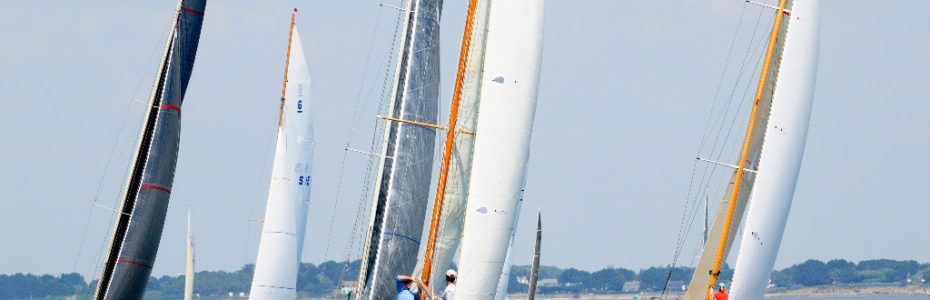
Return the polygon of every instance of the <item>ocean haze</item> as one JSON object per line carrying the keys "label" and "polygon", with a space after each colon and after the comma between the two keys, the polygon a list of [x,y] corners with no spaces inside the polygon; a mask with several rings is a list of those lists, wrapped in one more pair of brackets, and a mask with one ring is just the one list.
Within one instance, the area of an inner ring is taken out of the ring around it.
{"label": "ocean haze", "polygon": [[[573,1],[549,0],[547,4],[543,66],[523,214],[515,241],[514,263],[523,265],[532,260],[536,208],[543,213],[543,264],[594,270],[610,265],[635,269],[671,263],[694,159],[743,1]],[[357,153],[345,154],[345,169],[340,178],[347,139],[351,148],[368,149],[386,74],[393,70],[391,44],[397,12],[374,1],[209,1],[200,46],[183,109],[181,147],[168,215],[153,275],[178,274],[184,270],[187,207],[192,208],[198,270],[235,270],[255,260],[260,225],[247,219],[263,217],[274,142],[289,19],[293,7],[300,8],[297,19],[314,83],[311,93],[316,138],[311,208],[304,254],[306,262],[344,259],[353,228],[360,200],[367,157]],[[130,99],[147,99],[176,1],[162,0],[139,2],[0,1],[0,104],[0,137],[5,143],[0,149],[0,245],[0,273],[78,273],[93,279],[110,237],[111,212],[91,206],[95,198],[102,206],[117,207],[128,164],[135,145],[144,107]],[[930,182],[922,171],[930,166],[930,102],[926,94],[930,65],[930,3],[917,1],[860,1],[822,0],[820,57],[813,113],[803,165],[776,269],[812,259],[844,258],[855,261],[876,258],[930,260],[924,229],[930,227],[930,198],[923,190]],[[464,21],[465,1],[445,1],[442,22],[442,119],[446,120]],[[686,265],[696,253],[695,234],[681,258]],[[760,12],[754,6],[747,9],[747,18]],[[353,123],[359,127],[350,140],[347,136]],[[736,55],[744,55],[746,45],[737,45]],[[358,240],[349,259],[358,258]]]}

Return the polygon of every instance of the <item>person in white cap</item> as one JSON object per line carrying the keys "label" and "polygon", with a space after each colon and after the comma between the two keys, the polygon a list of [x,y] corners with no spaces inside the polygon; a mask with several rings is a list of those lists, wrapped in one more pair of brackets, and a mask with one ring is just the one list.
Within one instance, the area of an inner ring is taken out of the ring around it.
{"label": "person in white cap", "polygon": [[455,299],[454,298],[455,282],[457,274],[455,270],[450,269],[445,272],[447,285],[439,297],[434,299],[449,300]]}

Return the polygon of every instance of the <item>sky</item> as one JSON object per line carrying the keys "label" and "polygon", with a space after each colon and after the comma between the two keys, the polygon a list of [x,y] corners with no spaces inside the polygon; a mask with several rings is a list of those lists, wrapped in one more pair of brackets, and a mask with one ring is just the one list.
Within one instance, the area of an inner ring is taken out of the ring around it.
{"label": "sky", "polygon": [[[748,53],[737,25],[744,0],[664,1],[550,0],[546,2],[544,53],[537,111],[526,185],[524,212],[542,210],[544,231],[541,264],[595,270],[608,266],[638,269],[672,263],[695,156],[717,86],[734,89],[725,70],[733,66],[726,56],[735,37],[735,58]],[[389,59],[398,11],[372,1],[243,1],[209,1],[193,74],[185,99],[179,160],[169,210],[153,275],[174,275],[184,271],[187,208],[192,211],[198,270],[236,270],[255,259],[261,224],[247,221],[264,215],[291,8],[300,8],[296,18],[314,82],[311,93],[316,142],[311,206],[303,261],[356,259],[359,245],[347,246],[364,229],[352,228],[359,209],[369,199],[360,199],[368,158],[343,148],[368,149]],[[92,204],[116,208],[140,125],[143,104],[132,100],[146,101],[176,1],[0,1],[0,141],[0,273],[78,273],[94,278],[110,238],[113,213]],[[930,261],[928,176],[922,175],[930,165],[930,102],[926,90],[930,77],[930,3],[922,1],[822,0],[819,65],[808,142],[776,269],[814,258],[859,260],[881,258]],[[467,2],[446,0],[441,22],[442,122],[447,117]],[[526,265],[531,261],[535,220],[525,213],[517,228],[513,262]],[[686,265],[697,252],[695,229],[679,261]],[[761,8],[749,6],[744,22],[760,15]]]}

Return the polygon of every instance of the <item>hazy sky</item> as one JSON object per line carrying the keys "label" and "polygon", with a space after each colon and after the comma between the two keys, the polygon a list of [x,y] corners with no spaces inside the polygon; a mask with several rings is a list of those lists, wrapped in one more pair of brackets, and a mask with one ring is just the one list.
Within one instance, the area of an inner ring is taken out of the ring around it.
{"label": "hazy sky", "polygon": [[[584,1],[548,0],[542,76],[523,211],[542,209],[544,220],[543,264],[594,270],[610,265],[637,269],[671,262],[695,155],[744,0],[667,1]],[[397,10],[380,7],[378,1],[212,1],[207,4],[203,35],[184,107],[181,150],[166,224],[153,275],[183,273],[186,208],[192,208],[199,270],[234,270],[255,260],[260,225],[246,220],[263,217],[271,160],[291,7],[301,8],[297,18],[314,81],[312,97],[316,139],[313,191],[304,261],[343,260],[360,200],[366,156],[342,151],[348,139],[353,148],[368,149],[386,68]],[[90,206],[96,197],[102,205],[117,207],[130,155],[134,150],[143,105],[130,99],[147,100],[175,1],[0,1],[0,119],[0,274],[78,272],[93,278],[109,241],[113,213]],[[819,67],[811,126],[799,181],[776,269],[810,259],[855,259],[886,258],[930,261],[928,176],[924,175],[930,166],[930,98],[926,93],[930,80],[930,1],[823,0]],[[467,1],[445,1],[442,22],[442,100],[449,101]],[[514,263],[528,264],[532,255],[533,218],[520,220]],[[698,248],[686,247],[681,260],[687,265]],[[746,55],[745,45],[737,44],[734,56]],[[759,16],[759,8],[747,8],[747,18]],[[349,138],[349,128],[355,123],[359,129]],[[341,177],[340,203],[334,204]]]}

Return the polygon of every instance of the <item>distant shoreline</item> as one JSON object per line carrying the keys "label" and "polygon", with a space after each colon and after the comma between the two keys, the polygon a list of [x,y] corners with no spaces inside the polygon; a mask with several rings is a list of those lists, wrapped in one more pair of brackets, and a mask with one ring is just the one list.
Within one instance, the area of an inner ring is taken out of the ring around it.
{"label": "distant shoreline", "polygon": [[[827,286],[806,288],[786,289],[766,293],[765,298],[809,298],[832,297],[865,297],[869,296],[873,297],[890,296],[926,296],[930,295],[930,285],[910,285],[906,286],[880,286],[858,287],[837,287]],[[577,296],[571,294],[547,295],[537,295],[535,298],[551,300],[569,300],[573,299],[590,300],[599,300],[618,299],[629,300],[650,299],[654,297],[658,299],[660,293],[652,292],[647,293],[631,294],[581,294]],[[684,299],[684,292],[665,293],[664,299]],[[506,299],[527,299],[527,294],[510,294]]]}

